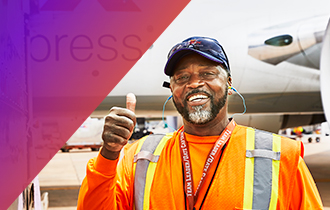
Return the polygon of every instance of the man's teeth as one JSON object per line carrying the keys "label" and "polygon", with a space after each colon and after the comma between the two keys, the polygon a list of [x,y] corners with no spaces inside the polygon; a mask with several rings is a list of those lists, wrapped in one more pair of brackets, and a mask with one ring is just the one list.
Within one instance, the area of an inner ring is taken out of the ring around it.
{"label": "man's teeth", "polygon": [[188,99],[189,102],[194,101],[201,101],[203,99],[207,99],[208,97],[204,95],[195,95],[191,97]]}

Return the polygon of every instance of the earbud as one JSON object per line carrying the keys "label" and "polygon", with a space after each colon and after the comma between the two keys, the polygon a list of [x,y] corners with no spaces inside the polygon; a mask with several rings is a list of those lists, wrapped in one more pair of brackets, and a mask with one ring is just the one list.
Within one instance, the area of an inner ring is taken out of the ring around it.
{"label": "earbud", "polygon": [[227,82],[228,88],[228,89],[232,89],[233,90],[237,93],[237,90],[228,83],[230,82]]}
{"label": "earbud", "polygon": [[234,87],[230,86],[228,86],[228,89],[231,89],[237,93],[237,91]]}

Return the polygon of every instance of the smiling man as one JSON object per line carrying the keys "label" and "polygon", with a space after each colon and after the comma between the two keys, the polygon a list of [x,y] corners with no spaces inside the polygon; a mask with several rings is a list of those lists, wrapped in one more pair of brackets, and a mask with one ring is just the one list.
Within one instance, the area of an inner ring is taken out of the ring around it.
{"label": "smiling man", "polygon": [[[171,76],[171,89],[173,96],[173,101],[179,113],[183,116],[185,127],[185,132],[198,135],[217,135],[219,134],[218,130],[224,128],[228,124],[227,111],[227,104],[226,106],[228,88],[227,84],[231,84],[231,77],[229,77],[229,73],[225,70],[217,63],[197,54],[189,54],[179,60],[171,72],[169,71],[165,73]],[[217,129],[214,133],[209,129]],[[198,131],[203,133],[194,133]]]}
{"label": "smiling man", "polygon": [[[170,87],[174,104],[183,118],[183,126],[177,131],[172,134],[162,135],[150,135],[130,145],[126,145],[132,133],[136,120],[134,112],[135,106],[135,95],[128,95],[126,109],[114,107],[106,118],[103,134],[104,145],[97,157],[90,160],[87,166],[87,174],[80,189],[78,204],[78,209],[134,209],[138,210],[147,209],[185,209],[189,210],[198,209],[271,209],[276,210],[297,209],[322,209],[322,204],[314,182],[302,158],[303,154],[303,148],[301,143],[273,134],[243,126],[237,125],[233,119],[228,118],[227,107],[227,95],[232,94],[232,82],[228,59],[221,45],[214,39],[203,37],[192,37],[174,46],[170,51],[164,73],[170,77]],[[118,164],[120,153],[124,146],[122,159]]]}

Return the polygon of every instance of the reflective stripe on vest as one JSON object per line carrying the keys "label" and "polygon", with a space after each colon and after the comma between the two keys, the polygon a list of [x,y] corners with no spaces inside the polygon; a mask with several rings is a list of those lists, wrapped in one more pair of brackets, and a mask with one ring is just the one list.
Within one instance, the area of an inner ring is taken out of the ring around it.
{"label": "reflective stripe on vest", "polygon": [[277,135],[262,131],[249,128],[247,128],[246,139],[246,150],[245,173],[244,190],[243,209],[248,210],[267,210],[265,209],[275,210],[277,205],[279,175],[281,144],[281,137]]}
{"label": "reflective stripe on vest", "polygon": [[134,180],[134,206],[136,210],[149,209],[149,202],[151,185],[153,180],[155,171],[159,157],[168,139],[172,138],[172,134],[167,134],[166,136],[162,134],[153,134],[141,139],[135,153],[134,160],[133,173],[135,177]]}

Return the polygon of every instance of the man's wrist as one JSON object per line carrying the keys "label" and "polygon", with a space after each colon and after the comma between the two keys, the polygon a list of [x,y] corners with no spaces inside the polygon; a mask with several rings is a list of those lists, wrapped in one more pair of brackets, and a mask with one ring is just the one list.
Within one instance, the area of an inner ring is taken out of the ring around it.
{"label": "man's wrist", "polygon": [[120,155],[120,151],[115,151],[117,152],[107,150],[105,147],[102,147],[100,153],[103,157],[110,160],[114,160],[118,159],[119,155]]}

